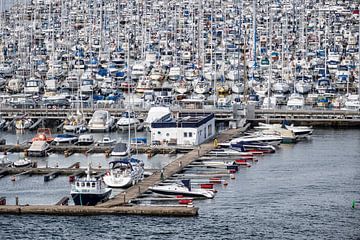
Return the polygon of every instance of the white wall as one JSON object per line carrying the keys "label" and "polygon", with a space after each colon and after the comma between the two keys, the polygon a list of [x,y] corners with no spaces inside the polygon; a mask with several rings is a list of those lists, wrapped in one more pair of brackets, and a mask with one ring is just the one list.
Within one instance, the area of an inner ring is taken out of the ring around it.
{"label": "white wall", "polygon": [[151,141],[158,141],[162,144],[167,141],[170,141],[170,139],[177,139],[177,145],[198,145],[211,138],[215,135],[215,119],[213,119],[198,128],[151,128]]}

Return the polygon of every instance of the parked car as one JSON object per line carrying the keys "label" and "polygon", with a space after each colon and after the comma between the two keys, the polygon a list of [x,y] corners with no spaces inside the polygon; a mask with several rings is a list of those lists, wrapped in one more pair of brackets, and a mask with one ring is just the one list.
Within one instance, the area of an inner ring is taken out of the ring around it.
{"label": "parked car", "polygon": [[47,99],[42,102],[42,106],[49,109],[60,109],[69,108],[70,106],[70,102],[66,99]]}
{"label": "parked car", "polygon": [[35,100],[31,99],[22,99],[24,100],[13,101],[15,102],[10,102],[10,106],[17,109],[21,109],[24,108],[29,109],[33,109],[37,107],[38,107],[38,105]]}

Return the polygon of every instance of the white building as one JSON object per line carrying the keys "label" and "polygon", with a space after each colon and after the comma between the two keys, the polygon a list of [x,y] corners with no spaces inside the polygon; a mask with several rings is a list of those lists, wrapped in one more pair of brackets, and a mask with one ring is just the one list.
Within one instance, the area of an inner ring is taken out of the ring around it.
{"label": "white building", "polygon": [[154,144],[163,144],[192,145],[198,145],[215,136],[215,117],[213,113],[180,113],[178,117],[172,117],[170,113],[161,118],[151,123],[151,142]]}

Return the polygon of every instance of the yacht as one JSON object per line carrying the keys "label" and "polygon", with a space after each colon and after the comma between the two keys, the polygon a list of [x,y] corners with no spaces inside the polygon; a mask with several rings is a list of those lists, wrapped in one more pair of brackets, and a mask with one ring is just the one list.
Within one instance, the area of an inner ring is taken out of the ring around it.
{"label": "yacht", "polygon": [[86,178],[81,179],[77,179],[74,183],[71,188],[71,195],[75,205],[89,206],[93,206],[100,202],[103,202],[109,199],[110,195],[111,195],[112,189],[105,186],[100,178],[92,178],[90,175],[90,167],[88,167],[86,172],[87,172]]}
{"label": "yacht", "polygon": [[107,110],[98,110],[94,112],[93,116],[89,122],[88,125],[89,131],[101,131],[106,132],[111,130],[114,124],[114,119]]}
{"label": "yacht", "polygon": [[129,187],[135,184],[143,179],[144,175],[144,170],[143,166],[144,166],[143,162],[137,159],[133,158],[125,158],[118,160],[112,161],[109,163],[110,169],[103,178],[105,183],[110,187],[117,188],[124,188]]}

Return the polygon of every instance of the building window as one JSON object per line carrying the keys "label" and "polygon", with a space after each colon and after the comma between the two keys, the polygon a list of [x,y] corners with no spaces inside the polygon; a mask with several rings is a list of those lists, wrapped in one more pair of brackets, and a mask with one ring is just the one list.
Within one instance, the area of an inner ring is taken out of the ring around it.
{"label": "building window", "polygon": [[212,134],[212,124],[208,125],[208,135],[211,136]]}
{"label": "building window", "polygon": [[189,137],[192,137],[192,132],[189,132]]}
{"label": "building window", "polygon": [[184,132],[184,137],[187,137],[187,132]]}
{"label": "building window", "polygon": [[202,130],[199,131],[199,136],[202,136]]}
{"label": "building window", "polygon": [[157,132],[160,136],[161,132],[160,131]]}

